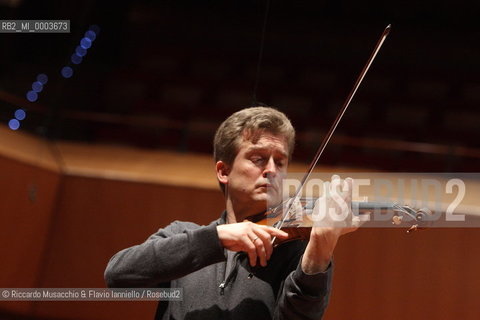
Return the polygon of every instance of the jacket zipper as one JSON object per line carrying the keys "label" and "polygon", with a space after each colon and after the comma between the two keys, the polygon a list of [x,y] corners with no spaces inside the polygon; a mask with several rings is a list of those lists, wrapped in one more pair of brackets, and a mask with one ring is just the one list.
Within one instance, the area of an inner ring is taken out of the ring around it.
{"label": "jacket zipper", "polygon": [[234,256],[233,260],[234,260],[232,264],[233,266],[232,270],[227,274],[227,267],[228,263],[225,264],[225,278],[223,282],[219,285],[220,291],[220,295],[224,295],[224,291],[226,286],[230,283],[231,280],[237,272],[238,270],[238,264],[239,260],[240,252],[237,252]]}

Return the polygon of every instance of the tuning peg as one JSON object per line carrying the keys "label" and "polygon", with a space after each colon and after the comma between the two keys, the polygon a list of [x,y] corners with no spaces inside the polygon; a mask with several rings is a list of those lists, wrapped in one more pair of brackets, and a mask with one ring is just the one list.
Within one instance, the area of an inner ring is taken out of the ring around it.
{"label": "tuning peg", "polygon": [[412,225],[407,231],[407,233],[411,233],[418,230],[418,224],[414,224],[416,225]]}
{"label": "tuning peg", "polygon": [[432,211],[426,208],[420,208],[416,213],[416,220],[419,221],[423,221],[427,219],[428,217],[432,216]]}

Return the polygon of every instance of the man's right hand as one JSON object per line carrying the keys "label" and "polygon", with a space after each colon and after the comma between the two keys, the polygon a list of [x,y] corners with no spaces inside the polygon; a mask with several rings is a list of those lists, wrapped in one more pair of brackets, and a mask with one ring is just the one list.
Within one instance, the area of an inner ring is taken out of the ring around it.
{"label": "man's right hand", "polygon": [[242,251],[247,253],[249,257],[250,265],[255,267],[258,257],[261,266],[265,267],[273,252],[272,239],[274,237],[284,239],[288,238],[288,233],[272,227],[260,225],[247,221],[246,222],[227,224],[217,226],[218,235],[222,245],[227,249],[233,251]]}

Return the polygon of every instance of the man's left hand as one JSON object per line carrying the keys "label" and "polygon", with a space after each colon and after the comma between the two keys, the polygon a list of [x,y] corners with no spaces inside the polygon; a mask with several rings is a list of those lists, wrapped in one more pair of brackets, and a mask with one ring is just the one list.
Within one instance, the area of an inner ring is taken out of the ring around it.
{"label": "man's left hand", "polygon": [[352,197],[353,181],[350,177],[342,181],[337,175],[333,175],[331,182],[324,182],[324,193],[322,197],[318,199],[315,208],[314,216],[321,216],[320,221],[315,222],[310,235],[310,239],[302,259],[302,270],[307,274],[314,274],[325,271],[328,267],[332,258],[335,247],[340,236],[358,229],[360,223],[359,219],[355,219],[352,214],[351,203]]}

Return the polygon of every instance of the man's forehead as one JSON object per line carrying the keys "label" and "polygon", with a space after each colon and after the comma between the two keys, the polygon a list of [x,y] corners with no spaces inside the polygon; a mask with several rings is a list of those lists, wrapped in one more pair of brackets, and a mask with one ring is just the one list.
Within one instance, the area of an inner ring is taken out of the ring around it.
{"label": "man's forehead", "polygon": [[250,136],[248,139],[244,134],[240,147],[243,148],[248,152],[253,151],[268,150],[272,151],[272,149],[278,152],[287,157],[288,155],[288,145],[287,138],[282,135],[276,135],[269,133],[260,133],[254,136]]}

